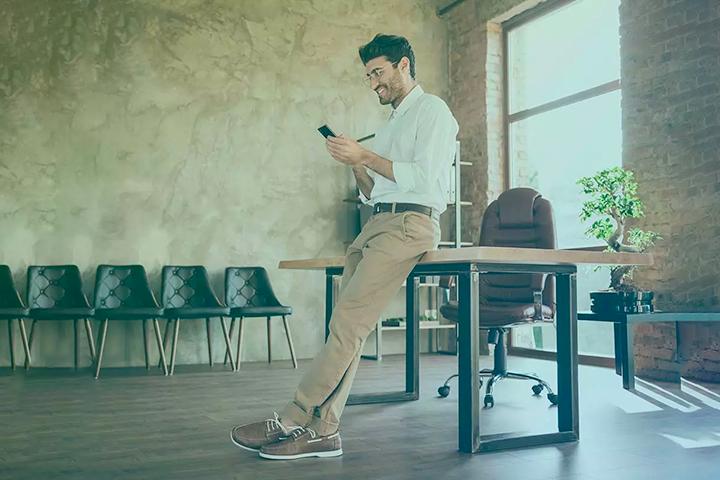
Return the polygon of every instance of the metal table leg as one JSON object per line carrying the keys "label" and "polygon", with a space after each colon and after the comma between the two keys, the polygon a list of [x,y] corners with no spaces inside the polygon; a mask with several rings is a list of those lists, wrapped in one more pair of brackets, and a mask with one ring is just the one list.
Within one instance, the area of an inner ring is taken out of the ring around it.
{"label": "metal table leg", "polygon": [[634,374],[635,370],[634,361],[634,334],[633,323],[628,321],[626,319],[619,324],[620,328],[622,359],[622,366],[623,388],[627,390],[633,390],[635,387],[635,381]]}

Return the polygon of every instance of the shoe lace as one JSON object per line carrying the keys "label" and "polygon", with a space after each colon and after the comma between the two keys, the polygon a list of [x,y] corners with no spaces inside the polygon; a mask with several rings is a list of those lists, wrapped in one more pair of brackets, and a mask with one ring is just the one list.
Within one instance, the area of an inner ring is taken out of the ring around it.
{"label": "shoe lace", "polygon": [[317,433],[313,429],[305,427],[296,426],[292,427],[285,427],[280,421],[279,415],[275,411],[274,418],[268,419],[266,421],[266,427],[269,432],[273,432],[278,430],[282,430],[286,434],[291,434],[294,440],[305,434],[306,432],[310,434],[311,438],[314,439],[317,437]]}
{"label": "shoe lace", "polygon": [[287,429],[281,424],[279,416],[276,411],[274,414],[274,418],[268,419],[266,421],[266,428],[269,432],[273,432],[278,430],[282,430],[283,432],[287,432]]}
{"label": "shoe lace", "polygon": [[313,429],[305,427],[294,427],[290,432],[294,439],[297,440],[298,438],[306,433],[310,433],[311,439],[315,439],[317,436],[317,434]]}

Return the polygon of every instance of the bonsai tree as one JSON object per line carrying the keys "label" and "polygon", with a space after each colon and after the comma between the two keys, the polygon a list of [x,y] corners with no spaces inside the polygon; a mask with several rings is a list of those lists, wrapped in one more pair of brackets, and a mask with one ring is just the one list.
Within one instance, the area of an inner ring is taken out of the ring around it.
{"label": "bonsai tree", "polygon": [[[596,218],[584,234],[593,237],[608,243],[606,251],[642,253],[655,244],[655,240],[662,239],[657,233],[636,228],[626,231],[626,219],[644,217],[643,205],[636,195],[637,186],[632,172],[619,167],[602,170],[593,176],[580,179],[577,184],[581,185],[585,194],[590,195],[593,199],[583,203],[580,217],[583,222],[592,218]],[[611,274],[610,289],[619,292],[642,290],[631,280],[635,266],[624,266],[610,267]]]}

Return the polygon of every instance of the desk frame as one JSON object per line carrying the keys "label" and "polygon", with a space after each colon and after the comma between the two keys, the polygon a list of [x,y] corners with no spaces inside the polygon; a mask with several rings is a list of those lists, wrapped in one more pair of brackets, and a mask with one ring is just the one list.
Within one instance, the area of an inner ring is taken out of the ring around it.
{"label": "desk frame", "polygon": [[[419,275],[449,275],[458,277],[459,316],[458,321],[458,386],[459,394],[458,417],[458,435],[459,451],[467,453],[484,452],[576,441],[579,437],[577,328],[577,296],[576,279],[577,269],[574,264],[515,264],[474,261],[460,261],[452,263],[436,263],[418,264],[408,277],[406,292],[406,380],[405,391],[354,395],[349,396],[348,405],[408,401],[419,400],[419,338],[418,299]],[[480,366],[479,349],[480,327],[479,310],[480,276],[484,273],[543,273],[556,275],[557,310],[558,432],[527,436],[495,435],[483,438],[480,428]],[[326,340],[329,333],[329,324],[339,289],[339,276],[343,272],[343,267],[326,267]]]}

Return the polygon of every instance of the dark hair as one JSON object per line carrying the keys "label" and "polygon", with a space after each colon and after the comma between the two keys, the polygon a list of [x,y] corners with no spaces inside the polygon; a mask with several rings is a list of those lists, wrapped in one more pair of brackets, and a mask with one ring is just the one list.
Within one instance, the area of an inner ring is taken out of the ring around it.
{"label": "dark hair", "polygon": [[415,80],[415,57],[412,48],[407,39],[401,36],[378,34],[371,41],[359,49],[359,54],[363,64],[367,64],[372,59],[384,56],[393,64],[399,62],[404,56],[409,59],[411,77]]}

